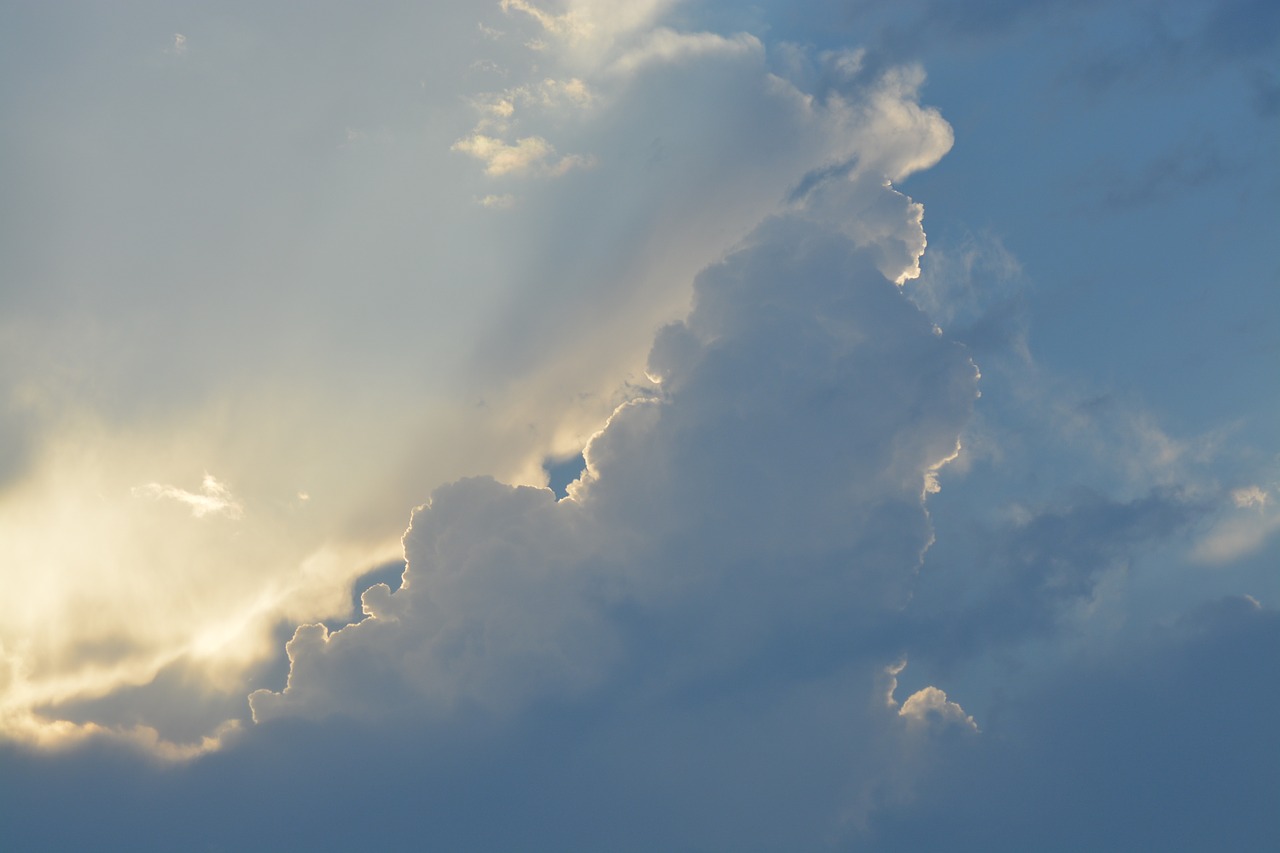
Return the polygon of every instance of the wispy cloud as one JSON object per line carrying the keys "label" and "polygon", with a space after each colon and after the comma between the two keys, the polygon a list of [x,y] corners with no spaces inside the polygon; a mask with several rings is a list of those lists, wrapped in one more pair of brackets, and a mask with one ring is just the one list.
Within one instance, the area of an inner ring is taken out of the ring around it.
{"label": "wispy cloud", "polygon": [[226,486],[207,472],[203,477],[200,492],[193,492],[171,485],[156,483],[149,483],[135,487],[131,490],[135,496],[161,500],[170,500],[189,507],[194,518],[202,518],[212,515],[222,515],[235,520],[243,516],[243,507]]}

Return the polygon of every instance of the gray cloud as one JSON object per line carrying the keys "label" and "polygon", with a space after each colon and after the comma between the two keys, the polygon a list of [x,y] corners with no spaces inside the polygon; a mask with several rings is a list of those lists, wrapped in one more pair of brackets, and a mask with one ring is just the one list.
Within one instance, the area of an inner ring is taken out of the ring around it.
{"label": "gray cloud", "polygon": [[1235,849],[1266,849],[1280,837],[1280,825],[1271,806],[1280,790],[1280,772],[1271,757],[1277,740],[1272,709],[1280,694],[1280,671],[1273,651],[1280,639],[1280,614],[1248,598],[1234,597],[1199,607],[1174,625],[1152,633],[1134,647],[1076,661],[1064,669],[1029,675],[1033,688],[990,717],[981,746],[966,744],[938,764],[932,781],[917,788],[918,799],[903,809],[892,805],[881,816],[876,842],[922,848],[945,838],[948,849],[967,851],[1160,849],[1192,852],[1225,846]]}
{"label": "gray cloud", "polygon": [[[919,621],[908,633],[913,654],[949,666],[1032,641],[1058,635],[1064,628],[1063,622],[1075,608],[1087,605],[1107,579],[1125,571],[1138,554],[1177,535],[1188,539],[1193,525],[1209,514],[1209,506],[1175,492],[1159,491],[1126,502],[1087,492],[1066,496],[1055,505],[1020,512],[1018,517],[998,525],[970,519],[971,531],[952,534],[971,538],[931,567],[931,576],[914,603],[912,614]],[[957,551],[964,555],[964,563],[948,562]]]}
{"label": "gray cloud", "polygon": [[[965,350],[939,335],[884,268],[919,236],[918,206],[880,183],[833,176],[819,203],[765,221],[736,252],[698,277],[690,317],[657,334],[649,371],[662,379],[650,396],[624,404],[586,449],[587,471],[562,502],[545,490],[469,478],[437,489],[405,533],[406,583],[396,591],[381,583],[363,593],[364,621],[331,633],[319,624],[300,627],[289,643],[289,687],[250,697],[258,723],[186,769],[172,769],[173,787],[104,745],[90,743],[75,759],[91,787],[103,773],[134,777],[133,793],[163,804],[151,837],[246,849],[333,848],[371,830],[388,850],[407,847],[405,814],[427,819],[426,841],[475,849],[523,848],[695,849],[701,847],[772,850],[853,844],[872,812],[906,797],[935,745],[974,735],[972,721],[938,690],[896,697],[897,652],[865,639],[898,623],[932,533],[924,502],[937,468],[952,455],[977,393],[977,373]],[[281,830],[277,817],[315,808],[317,796],[363,816],[346,826],[332,810],[305,826]],[[140,831],[109,793],[101,827],[128,838]],[[239,821],[215,824],[191,812],[202,796],[235,810]],[[864,216],[868,243],[849,235],[843,210]],[[42,767],[40,785],[68,785],[57,763]],[[31,766],[21,753],[10,751],[8,767]]]}
{"label": "gray cloud", "polygon": [[[1275,847],[1275,696],[1274,450],[1256,348],[1187,347],[1221,304],[1265,330],[1267,259],[1257,254],[1269,185],[1238,186],[1245,149],[1268,144],[1235,81],[1268,82],[1270,34],[1244,31],[1272,14],[1248,3],[1184,4],[1161,35],[1141,29],[1159,4],[978,3],[630,4],[493,3],[479,28],[474,4],[279,7],[74,15],[22,9],[0,39],[0,142],[0,216],[0,538],[5,628],[0,647],[0,720],[32,743],[0,742],[0,827],[18,850],[517,850],[1260,849]],[[1103,191],[1143,213],[1065,220],[1060,191],[1090,162],[1110,163],[1133,160]],[[918,100],[924,72],[897,63],[924,54],[963,134],[954,160],[915,179],[951,146],[950,126]],[[1251,434],[1196,387],[1185,361],[1250,395]],[[1102,71],[1093,90],[1055,72],[1166,40],[1176,49]],[[538,483],[548,460],[574,456],[611,410],[564,501]],[[1215,427],[1200,436],[1147,397],[1165,382]],[[449,146],[478,135],[528,149],[500,169]],[[402,541],[408,568],[360,537],[401,527],[407,507],[430,493]],[[932,257],[913,281],[925,234],[904,186],[930,202]],[[1187,257],[1176,243],[1197,247],[1210,274],[1170,275]],[[206,467],[233,488],[197,488]],[[1184,362],[1151,356],[1163,338]]]}
{"label": "gray cloud", "polygon": [[[555,502],[550,492],[473,479],[442,488],[416,514],[405,539],[406,583],[397,593],[376,585],[363,596],[366,621],[330,635],[319,626],[301,628],[289,646],[293,669],[283,694],[256,693],[252,700],[258,721],[285,715],[375,714],[402,701],[448,716],[474,704],[505,715],[535,699],[579,694],[637,666],[678,682],[723,677],[772,658],[779,647],[803,654],[892,617],[907,603],[914,573],[932,535],[922,504],[933,470],[951,456],[976,392],[976,372],[962,349],[935,334],[928,320],[876,268],[880,253],[810,219],[803,211],[762,224],[737,253],[699,277],[690,319],[660,332],[650,358],[650,372],[662,378],[657,396],[625,404],[586,449],[587,471],[565,501]],[[900,232],[920,228],[907,199],[872,184],[871,189],[897,204]],[[868,190],[838,177],[854,199]],[[815,671],[839,664],[827,654]]]}

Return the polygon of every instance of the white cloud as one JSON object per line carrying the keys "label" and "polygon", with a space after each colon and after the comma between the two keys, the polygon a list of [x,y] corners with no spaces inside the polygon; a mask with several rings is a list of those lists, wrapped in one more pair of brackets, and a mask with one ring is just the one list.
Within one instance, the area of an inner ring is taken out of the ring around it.
{"label": "white cloud", "polygon": [[452,149],[469,155],[484,162],[486,174],[493,177],[530,173],[554,176],[562,175],[574,168],[585,168],[591,165],[591,159],[577,154],[557,157],[554,147],[543,138],[537,136],[521,138],[512,143],[479,133],[473,134],[455,142]]}
{"label": "white cloud", "polygon": [[631,75],[648,65],[673,63],[712,56],[748,56],[763,57],[764,49],[759,39],[749,33],[739,33],[729,37],[707,32],[687,33],[661,27],[646,34],[638,46],[627,51],[617,58],[610,67],[612,74]]}
{"label": "white cloud", "polygon": [[508,210],[513,208],[516,203],[516,199],[514,195],[510,194],[487,194],[476,201],[482,207],[499,210]]}
{"label": "white cloud", "polygon": [[549,11],[541,5],[524,0],[502,0],[500,6],[505,13],[518,13],[534,21],[543,32],[552,37],[563,41],[569,49],[592,55],[608,48],[616,41],[652,25],[666,11],[677,4],[680,0],[642,0],[621,4],[607,0],[568,0],[559,4],[564,10],[558,13]]}
{"label": "white cloud", "polygon": [[188,491],[175,486],[152,483],[134,487],[132,491],[135,496],[176,501],[189,507],[193,516],[197,518],[202,518],[209,515],[223,515],[235,519],[243,516],[243,506],[236,500],[227,487],[210,474],[205,473],[201,485],[201,491],[197,493]]}
{"label": "white cloud", "polygon": [[1238,508],[1256,507],[1264,510],[1270,498],[1269,493],[1254,485],[1233,490],[1231,494],[1232,500]]}
{"label": "white cloud", "polygon": [[468,154],[485,163],[485,173],[494,176],[526,171],[536,165],[540,165],[555,153],[554,148],[542,137],[525,137],[512,144],[479,133],[475,133],[454,143],[453,150]]}
{"label": "white cloud", "polygon": [[572,8],[561,14],[550,13],[526,0],[501,0],[501,9],[506,12],[516,11],[529,16],[548,32],[554,35],[566,37],[573,40],[584,39],[592,35],[594,28],[593,22],[585,18],[581,12]]}
{"label": "white cloud", "polygon": [[908,697],[897,712],[914,726],[955,725],[975,731],[979,730],[976,723],[959,704],[949,700],[945,692],[933,686],[927,686]]}
{"label": "white cloud", "polygon": [[1192,559],[1198,562],[1218,565],[1227,564],[1256,553],[1280,530],[1280,513],[1268,504],[1269,494],[1256,486],[1233,490],[1230,496],[1235,513],[1229,511],[1212,526],[1194,545],[1191,552]]}

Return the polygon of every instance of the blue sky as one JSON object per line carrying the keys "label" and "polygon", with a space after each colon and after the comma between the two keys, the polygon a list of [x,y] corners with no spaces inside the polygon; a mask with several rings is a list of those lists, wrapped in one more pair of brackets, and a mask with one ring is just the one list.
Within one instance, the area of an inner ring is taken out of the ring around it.
{"label": "blue sky", "polygon": [[[5,4],[0,37],[0,798],[0,833],[20,850],[884,850],[1263,849],[1280,843],[1273,707],[1280,696],[1280,396],[1280,168],[1280,13],[1271,2],[768,2],[505,0],[501,3]],[[586,467],[559,500],[564,470],[580,453]]]}

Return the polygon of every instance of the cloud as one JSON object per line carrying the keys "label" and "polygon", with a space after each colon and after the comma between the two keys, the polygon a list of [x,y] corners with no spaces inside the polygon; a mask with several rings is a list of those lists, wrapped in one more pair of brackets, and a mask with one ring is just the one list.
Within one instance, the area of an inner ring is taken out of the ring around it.
{"label": "cloud", "polygon": [[996,519],[989,508],[975,515],[946,507],[937,549],[930,553],[930,566],[905,619],[911,626],[903,630],[911,658],[923,672],[953,673],[955,667],[999,652],[1007,663],[1026,653],[1040,661],[1052,654],[1038,645],[1081,633],[1110,638],[1115,629],[1114,597],[1126,595],[1126,580],[1141,557],[1159,546],[1188,536],[1207,511],[1202,502],[1176,492],[1158,491],[1126,502],[1083,490],[1045,506],[1012,506]]}
{"label": "cloud", "polygon": [[227,487],[207,472],[203,477],[200,492],[194,493],[174,486],[151,483],[135,487],[131,490],[135,496],[174,501],[189,507],[193,516],[197,518],[202,518],[209,515],[224,515],[235,520],[243,515],[243,506],[236,500]]}
{"label": "cloud", "polygon": [[1226,511],[1192,548],[1192,558],[1198,562],[1218,565],[1227,564],[1260,551],[1276,532],[1280,530],[1280,516],[1270,504],[1270,492],[1255,485],[1232,490],[1229,496],[1236,512]]}
{"label": "cloud", "polygon": [[1104,203],[1110,207],[1122,210],[1169,202],[1174,197],[1228,176],[1231,169],[1224,161],[1222,151],[1211,139],[1202,138],[1193,143],[1183,143],[1142,165],[1138,173],[1113,175],[1104,195]]}
{"label": "cloud", "polygon": [[536,136],[520,138],[513,143],[479,133],[475,133],[455,142],[452,149],[469,155],[482,161],[487,175],[495,177],[511,174],[530,173],[554,176],[561,175],[573,168],[590,165],[590,160],[577,154],[556,158],[555,148],[543,138]]}
{"label": "cloud", "polygon": [[514,207],[517,202],[516,196],[509,194],[488,194],[476,200],[481,207],[499,210],[508,210]]}
{"label": "cloud", "polygon": [[[837,88],[813,90],[744,37],[683,34],[662,3],[630,5],[623,15],[585,2],[572,8],[597,22],[592,39],[572,48],[559,40],[535,57],[507,38],[476,40],[474,13],[460,4],[393,11],[373,30],[360,29],[349,12],[278,30],[268,8],[229,22],[215,15],[191,20],[209,63],[182,77],[110,67],[131,82],[92,98],[61,77],[32,127],[55,127],[69,139],[99,138],[98,155],[119,165],[106,171],[56,146],[22,151],[23,199],[58,198],[96,228],[51,220],[43,242],[9,243],[8,262],[42,271],[41,287],[18,289],[0,327],[6,389],[11,480],[0,495],[0,574],[29,590],[23,611],[0,613],[1,658],[22,676],[5,707],[37,725],[97,723],[116,731],[140,722],[167,736],[190,737],[182,702],[152,701],[142,688],[168,671],[199,672],[219,707],[281,651],[272,634],[281,620],[341,625],[354,579],[394,555],[405,512],[439,483],[482,472],[516,483],[543,483],[543,458],[576,455],[618,404],[636,396],[653,330],[686,311],[691,278],[745,237],[806,173],[865,154],[844,176],[850,191],[813,189],[793,223],[838,223],[860,255],[893,279],[910,273],[923,242],[918,205],[881,184],[942,157],[951,133],[935,110],[897,110],[890,101],[918,96],[897,77],[841,77]],[[643,47],[671,47],[679,61],[648,61],[623,78],[608,72],[613,61]],[[334,28],[362,34],[336,64],[317,62],[326,40],[306,35]],[[176,196],[169,178],[195,160],[208,165]],[[18,642],[44,621],[73,627],[32,644]],[[191,486],[192,459],[216,473],[216,485]],[[517,194],[499,183],[568,171],[574,180],[529,180]],[[119,39],[119,32],[85,25],[84,38]],[[185,523],[158,508],[166,503],[193,515]],[[86,131],[93,115],[120,131]],[[810,66],[849,63],[824,52]],[[424,53],[413,34],[426,32],[435,47]]]}
{"label": "cloud", "polygon": [[564,43],[570,51],[580,57],[596,57],[613,46],[615,42],[648,28],[672,7],[678,5],[679,0],[639,0],[621,6],[608,0],[571,0],[562,4],[564,11],[557,14],[527,0],[502,0],[499,7],[507,14],[518,13],[534,21],[542,32]]}
{"label": "cloud", "polygon": [[[0,476],[0,582],[26,591],[24,608],[0,612],[0,655],[27,679],[5,702],[34,702],[51,715],[115,689],[128,692],[199,647],[200,666],[220,691],[276,652],[271,627],[280,620],[339,623],[355,576],[395,554],[406,512],[440,483],[482,472],[516,482],[540,482],[546,454],[576,454],[640,376],[653,329],[683,312],[693,274],[720,256],[776,205],[785,187],[836,150],[871,142],[877,129],[814,104],[797,111],[803,96],[771,82],[759,57],[691,57],[668,75],[638,73],[623,85],[561,46],[536,58],[506,39],[476,41],[473,5],[391,6],[375,25],[338,8],[293,27],[270,8],[196,16],[184,28],[205,59],[180,75],[124,60],[151,49],[127,35],[140,29],[83,17],[25,76],[50,96],[5,101],[23,135],[12,162],[19,179],[5,198],[34,237],[4,231],[5,309],[0,315]],[[512,93],[509,127],[477,130],[474,103],[495,87],[469,70],[479,57],[505,72],[497,95]],[[177,730],[163,704],[140,701],[104,723],[137,717],[163,731]],[[636,4],[604,20],[642,36],[659,7]],[[230,496],[198,485],[202,466],[233,487]],[[517,193],[501,183],[566,171],[574,180],[531,180]],[[92,45],[105,64],[93,71],[72,45]],[[621,36],[600,48],[612,59],[633,45]],[[93,663],[73,658],[89,647],[113,661]],[[335,31],[350,38],[349,50],[329,51]],[[42,623],[64,626],[25,644]],[[42,33],[41,12],[23,25]]]}
{"label": "cloud", "polygon": [[1030,689],[1006,701],[985,726],[981,741],[954,741],[935,750],[932,776],[918,781],[913,800],[889,804],[872,820],[867,849],[881,849],[889,842],[911,848],[930,846],[945,837],[948,849],[967,851],[1163,849],[1193,851],[1224,844],[1237,849],[1272,847],[1280,831],[1269,806],[1280,786],[1280,774],[1258,745],[1274,743],[1274,717],[1268,710],[1280,696],[1280,672],[1270,651],[1280,639],[1280,613],[1246,597],[1230,597],[1195,608],[1174,625],[1152,631],[1125,648],[1077,658],[1067,666],[1026,673]]}
{"label": "cloud", "polygon": [[648,33],[638,46],[621,55],[610,67],[612,73],[630,75],[649,64],[670,63],[717,55],[762,55],[763,46],[759,39],[749,33],[739,33],[729,37],[707,32],[683,33],[662,26]]}
{"label": "cloud", "polygon": [[[672,654],[678,636],[681,656],[661,666],[682,679],[745,666],[753,655],[842,633],[844,620],[876,623],[904,605],[931,533],[922,500],[935,469],[951,456],[976,392],[976,371],[962,350],[933,333],[932,325],[878,270],[879,244],[903,239],[874,229],[875,240],[862,245],[824,224],[841,187],[835,186],[824,207],[768,220],[736,252],[698,277],[690,318],[660,331],[650,357],[650,374],[662,376],[655,395],[626,402],[585,448],[586,472],[559,503],[548,490],[505,486],[482,478],[442,487],[416,512],[404,540],[408,568],[400,591],[377,585],[363,595],[364,621],[331,633],[321,625],[301,626],[289,646],[291,670],[286,690],[252,695],[255,719],[374,713],[402,702],[446,716],[473,705],[507,715],[540,697],[579,695],[609,681],[610,673]],[[919,215],[895,191],[871,184],[899,213],[899,233],[919,232]],[[875,209],[858,198],[869,186],[842,180],[852,210]]]}
{"label": "cloud", "polygon": [[1236,507],[1241,508],[1254,507],[1265,508],[1270,499],[1270,493],[1255,485],[1232,490],[1231,495],[1232,500]]}
{"label": "cloud", "polygon": [[590,37],[594,28],[592,22],[583,18],[581,13],[573,9],[558,15],[548,12],[526,0],[501,0],[500,6],[504,12],[516,11],[529,16],[549,33],[575,40]]}
{"label": "cloud", "polygon": [[945,692],[933,686],[927,686],[908,697],[903,703],[898,713],[916,726],[939,725],[957,725],[977,732],[977,725],[972,717],[966,714],[959,704],[949,700]]}
{"label": "cloud", "polygon": [[[174,26],[134,10],[65,18],[34,5],[0,36],[16,73],[0,91],[8,148],[0,254],[0,586],[0,744],[0,825],[19,848],[328,849],[978,849],[1272,847],[1276,832],[1260,825],[1275,768],[1257,766],[1272,694],[1273,501],[1265,454],[1170,416],[1142,392],[1188,380],[1165,363],[1143,369],[1133,315],[1190,303],[1186,283],[1151,273],[1180,255],[1159,228],[1082,228],[1052,205],[1079,148],[1131,137],[1131,149],[1192,155],[1131,170],[1130,201],[1166,199],[1239,160],[1224,138],[1266,139],[1228,122],[1200,148],[1170,148],[1182,135],[1093,133],[1107,113],[1077,110],[1037,65],[1080,53],[1049,31],[1144,16],[1057,3],[757,4],[509,0],[477,26],[475,5],[453,1],[362,9],[323,3],[301,18],[267,3],[184,18],[201,62],[159,62],[154,39]],[[953,145],[951,126],[922,101],[923,68],[894,62],[929,48],[932,97],[956,107],[958,158],[924,175]],[[1247,279],[1218,262],[1197,307]],[[1129,131],[1157,116],[1158,97],[1122,105]],[[1259,233],[1240,213],[1196,244]],[[1095,304],[1089,273],[1135,269]],[[1256,391],[1243,364],[1222,383]],[[845,46],[847,16],[872,46]],[[1197,396],[1196,418],[1227,418]],[[1257,186],[1236,207],[1266,209]]]}
{"label": "cloud", "polygon": [[[170,773],[167,786],[95,740],[79,753],[82,772],[124,775],[154,789],[166,818],[151,838],[245,847],[347,843],[353,829],[303,821],[280,835],[279,816],[315,803],[318,765],[374,767],[372,774],[325,774],[332,795],[379,821],[378,834],[394,849],[406,818],[405,797],[425,796],[429,842],[476,849],[525,846],[652,848],[790,849],[855,843],[875,811],[910,798],[915,776],[948,737],[974,734],[974,723],[955,701],[929,685],[896,704],[893,638],[933,535],[925,504],[929,477],[950,457],[977,395],[977,373],[965,350],[944,338],[894,282],[916,259],[883,269],[901,245],[922,245],[916,205],[882,183],[841,176],[823,191],[822,204],[799,203],[761,223],[736,250],[697,277],[690,315],[656,334],[648,367],[661,383],[619,407],[583,452],[586,470],[561,501],[548,490],[471,477],[440,487],[414,514],[403,544],[408,565],[400,589],[377,583],[362,594],[363,620],[335,631],[317,623],[300,626],[290,641],[287,688],[251,694],[255,725],[234,736],[223,751]],[[187,820],[197,790],[233,809],[238,821]],[[136,837],[135,819],[122,809],[101,824],[117,837]],[[478,792],[507,816],[502,822],[478,820]],[[849,230],[847,218],[871,210],[876,228]],[[371,783],[394,807],[369,811]],[[9,751],[5,767],[29,766],[25,753]],[[584,810],[600,816],[592,823],[565,819]],[[53,769],[26,795],[36,802]]]}

